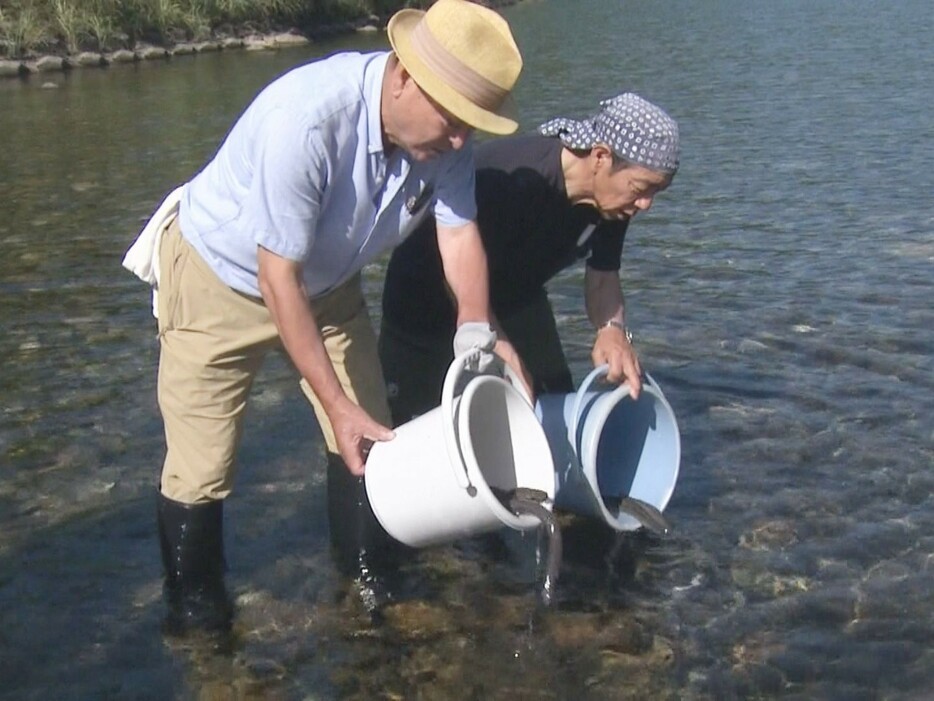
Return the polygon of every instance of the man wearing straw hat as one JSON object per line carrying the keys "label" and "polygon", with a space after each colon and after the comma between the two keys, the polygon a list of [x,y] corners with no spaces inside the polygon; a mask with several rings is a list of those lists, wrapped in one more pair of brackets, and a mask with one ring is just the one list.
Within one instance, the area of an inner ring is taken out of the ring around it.
{"label": "man wearing straw hat", "polygon": [[[313,405],[328,446],[329,480],[344,477],[359,503],[366,450],[373,441],[391,440],[390,416],[372,329],[361,288],[361,268],[401,242],[427,212],[437,223],[438,249],[457,305],[455,349],[491,343],[485,256],[475,222],[474,173],[470,135],[474,128],[496,134],[511,134],[517,125],[507,114],[508,98],[521,70],[521,57],[506,22],[492,10],[463,0],[440,0],[426,12],[407,9],[395,14],[387,28],[393,51],[369,54],[341,53],[293,69],[262,90],[237,121],[211,161],[160,210],[157,241],[144,244],[159,252],[154,266],[160,346],[158,401],[164,421],[167,447],[158,500],[159,531],[165,572],[166,629],[174,633],[228,630],[233,610],[225,587],[222,527],[223,501],[231,492],[249,390],[266,352],[282,346],[300,374],[302,388]],[[501,339],[495,349],[514,362],[515,352]]]}
{"label": "man wearing straw hat", "polygon": [[[531,374],[535,392],[569,393],[575,391],[544,284],[562,270],[586,258],[584,289],[586,313],[595,330],[591,356],[594,365],[609,364],[608,380],[629,383],[634,398],[641,390],[641,368],[628,330],[619,274],[623,240],[632,217],[650,208],[656,195],[670,184],[679,164],[679,135],[677,123],[659,107],[630,92],[602,102],[596,112],[583,120],[556,118],[541,126],[536,134],[509,137],[482,144],[476,148],[478,220],[490,267],[490,299],[495,316]],[[405,243],[394,251],[386,272],[379,350],[395,422],[401,423],[437,405],[445,369],[451,361],[451,349],[443,340],[455,326],[454,308],[445,291],[433,221],[427,220]]]}

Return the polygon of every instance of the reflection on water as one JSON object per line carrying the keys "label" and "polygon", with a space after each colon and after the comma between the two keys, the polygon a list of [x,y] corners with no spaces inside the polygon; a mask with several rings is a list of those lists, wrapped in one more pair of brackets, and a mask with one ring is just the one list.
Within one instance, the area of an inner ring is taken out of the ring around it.
{"label": "reflection on water", "polygon": [[[42,89],[40,81],[0,83],[0,320],[0,393],[0,695],[4,698],[608,698],[923,698],[934,685],[934,508],[934,387],[932,287],[934,276],[934,144],[928,136],[934,94],[922,88],[934,70],[934,16],[922,0],[879,6],[866,0],[766,3],[753,1],[642,3],[545,1],[508,8],[527,62],[517,98],[525,128],[554,115],[579,115],[601,98],[630,88],[665,106],[681,123],[685,153],[676,183],[631,227],[622,274],[639,352],[678,415],[683,449],[680,482],[666,513],[673,535],[614,534],[600,524],[567,518],[557,605],[537,607],[539,536],[507,533],[422,552],[401,570],[384,624],[375,628],[334,567],[328,549],[323,456],[310,412],[284,359],[272,357],[256,387],[237,488],[227,511],[231,586],[239,599],[235,646],[228,654],[163,642],[153,493],[161,461],[162,435],[154,395],[156,348],[146,289],[118,266],[121,254],[160,197],[204,162],[243,105],[271,77],[308,56],[347,46],[381,47],[382,37],[349,37],[344,42],[262,55],[236,52],[54,76],[59,89]],[[580,269],[556,279],[551,293],[578,379],[588,371],[591,334],[580,303]],[[380,266],[366,277],[370,299],[379,297]],[[568,27],[602,28],[573,42]]]}

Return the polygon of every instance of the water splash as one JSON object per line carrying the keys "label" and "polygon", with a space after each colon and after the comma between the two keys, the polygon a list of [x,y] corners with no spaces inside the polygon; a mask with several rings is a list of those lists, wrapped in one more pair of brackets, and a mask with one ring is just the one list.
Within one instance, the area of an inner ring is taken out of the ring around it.
{"label": "water splash", "polygon": [[562,558],[562,541],[560,528],[555,515],[543,505],[548,497],[544,491],[527,488],[518,488],[509,496],[508,503],[509,507],[518,515],[526,514],[538,518],[548,537],[548,554],[546,562],[546,570],[541,592],[542,602],[547,606],[552,605],[556,598],[556,589]]}

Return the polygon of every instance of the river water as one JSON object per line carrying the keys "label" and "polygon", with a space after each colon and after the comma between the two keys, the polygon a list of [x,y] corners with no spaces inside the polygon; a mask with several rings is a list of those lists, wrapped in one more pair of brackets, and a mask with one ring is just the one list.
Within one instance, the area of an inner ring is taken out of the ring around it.
{"label": "river water", "polygon": [[[667,539],[641,533],[615,536],[598,523],[568,519],[555,606],[536,607],[540,545],[534,536],[505,536],[427,550],[404,571],[405,581],[383,625],[372,625],[338,576],[329,555],[320,436],[289,365],[271,357],[255,388],[238,483],[227,509],[227,553],[239,609],[235,647],[223,652],[163,640],[153,494],[164,449],[154,391],[157,350],[146,288],[119,265],[121,255],[161,196],[201,165],[258,87],[297,62],[341,48],[381,49],[384,37],[364,35],[277,53],[230,52],[0,83],[0,607],[0,697],[12,699],[729,699],[924,699],[934,692],[934,361],[934,141],[931,137],[934,14],[927,0],[879,3],[868,0],[674,0],[647,4],[615,0],[541,0],[505,9],[527,61],[518,94],[523,129],[555,115],[580,116],[601,98],[631,89],[665,106],[681,123],[684,160],[674,184],[630,229],[622,273],[639,353],[678,415],[683,445],[681,479],[666,512],[674,531]],[[552,295],[578,382],[587,373],[591,334],[582,312],[580,269],[554,280]],[[367,270],[367,291],[377,315],[381,266]]]}

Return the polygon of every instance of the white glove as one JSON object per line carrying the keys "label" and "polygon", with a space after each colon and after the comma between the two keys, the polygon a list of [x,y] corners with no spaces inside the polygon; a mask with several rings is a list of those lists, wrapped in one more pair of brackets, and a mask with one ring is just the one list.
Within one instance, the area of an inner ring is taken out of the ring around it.
{"label": "white glove", "polygon": [[488,323],[482,322],[466,322],[457,328],[453,342],[453,348],[455,357],[474,349],[481,350],[476,366],[476,371],[482,373],[486,372],[494,362],[493,349],[497,340],[497,336]]}

